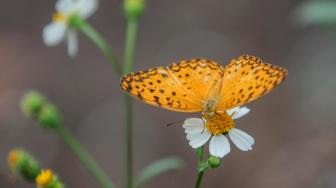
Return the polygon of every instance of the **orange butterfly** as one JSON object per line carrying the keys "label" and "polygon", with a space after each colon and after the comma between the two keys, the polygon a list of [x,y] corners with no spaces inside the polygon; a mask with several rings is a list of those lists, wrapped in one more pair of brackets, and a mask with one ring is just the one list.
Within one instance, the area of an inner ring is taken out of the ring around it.
{"label": "orange butterfly", "polygon": [[287,75],[287,70],[283,68],[274,66],[270,64],[263,63],[261,59],[253,56],[244,55],[230,61],[228,65],[224,67],[213,61],[205,59],[196,59],[186,60],[174,63],[167,67],[160,67],[126,75],[121,79],[121,88],[145,103],[175,111],[186,112],[202,112],[202,119],[198,118],[188,118],[183,124],[189,143],[194,149],[203,146],[210,139],[209,151],[211,155],[218,157],[224,157],[230,150],[230,146],[227,135],[240,150],[246,151],[251,150],[255,139],[243,131],[234,127],[234,119],[241,117],[248,113],[249,109],[245,107],[241,108],[239,106],[252,101],[267,93],[282,82]]}
{"label": "orange butterfly", "polygon": [[160,67],[156,68],[129,74],[122,77],[121,82],[121,88],[145,103],[175,111],[186,112],[199,112],[208,113],[225,110],[248,103],[267,93],[282,82],[288,74],[286,69],[269,64],[263,63],[261,59],[253,56],[244,55],[230,61],[228,65],[224,67],[213,61],[199,58],[195,59],[179,61],[178,63],[174,63],[167,67]]}

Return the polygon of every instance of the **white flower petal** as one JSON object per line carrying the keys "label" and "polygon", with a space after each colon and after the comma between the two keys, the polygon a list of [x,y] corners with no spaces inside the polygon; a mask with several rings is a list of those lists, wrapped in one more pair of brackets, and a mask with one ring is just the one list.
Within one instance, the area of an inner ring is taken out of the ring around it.
{"label": "white flower petal", "polygon": [[66,15],[74,10],[74,9],[76,5],[76,1],[70,0],[58,0],[55,7],[56,11]]}
{"label": "white flower petal", "polygon": [[227,136],[221,135],[216,135],[218,136],[213,136],[211,140],[210,139],[209,150],[210,154],[217,157],[223,157],[230,152],[230,145],[229,140],[225,137]]}
{"label": "white flower petal", "polygon": [[246,107],[242,107],[240,108],[235,112],[234,113],[232,117],[233,119],[237,119],[245,115],[250,112],[250,109]]}
{"label": "white flower petal", "polygon": [[231,109],[227,110],[226,111],[229,116],[230,116],[238,111],[240,107],[238,106],[239,107],[235,107]]}
{"label": "white flower petal", "polygon": [[83,17],[83,18],[87,18],[91,16],[97,9],[98,7],[98,0],[80,0],[78,3],[78,7],[79,15]]}
{"label": "white flower petal", "polygon": [[44,42],[47,46],[54,46],[58,44],[64,39],[67,28],[65,24],[53,22],[48,24],[44,27],[42,35]]}
{"label": "white flower petal", "polygon": [[240,150],[245,151],[252,150],[252,146],[254,143],[254,141],[253,137],[252,137],[243,131],[236,128],[232,128],[228,133],[230,138],[232,141]]}
{"label": "white flower petal", "polygon": [[186,119],[183,125],[182,125],[185,130],[185,133],[190,134],[201,133],[204,129],[204,123],[202,119],[198,118],[190,118]]}
{"label": "white flower petal", "polygon": [[233,131],[237,133],[243,137],[252,145],[254,145],[255,142],[253,137],[248,134],[245,132],[237,128],[232,128],[231,131]]}
{"label": "white flower petal", "polygon": [[193,127],[195,126],[200,127],[204,127],[204,121],[202,119],[198,118],[188,118],[184,121],[183,128]]}
{"label": "white flower petal", "polygon": [[204,127],[194,127],[196,128],[185,129],[185,133],[189,135],[195,134],[199,134],[203,132],[205,129]]}
{"label": "white flower petal", "polygon": [[76,31],[71,29],[71,30],[68,31],[67,36],[67,45],[68,49],[67,47],[68,55],[71,57],[75,57],[78,51],[78,38],[77,33]]}
{"label": "white flower petal", "polygon": [[211,135],[207,130],[204,130],[203,132],[199,134],[195,134],[187,135],[187,139],[189,140],[189,145],[193,148],[198,148],[202,146],[210,139]]}

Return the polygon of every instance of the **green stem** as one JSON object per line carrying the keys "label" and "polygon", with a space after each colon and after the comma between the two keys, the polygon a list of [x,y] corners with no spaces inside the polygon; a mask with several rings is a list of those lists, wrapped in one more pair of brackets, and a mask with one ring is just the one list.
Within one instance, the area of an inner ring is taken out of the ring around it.
{"label": "green stem", "polygon": [[133,71],[134,53],[136,41],[137,33],[137,20],[135,20],[129,19],[127,25],[126,42],[125,49],[125,53],[124,62],[125,60],[124,69],[124,73],[128,73]]}
{"label": "green stem", "polygon": [[199,188],[201,184],[201,182],[203,178],[204,173],[207,167],[204,167],[204,147],[202,147],[197,150],[197,154],[199,158],[198,171],[198,173],[196,181],[194,188]]}
{"label": "green stem", "polygon": [[[126,143],[125,154],[126,159],[125,162],[125,187],[128,188],[132,188],[133,186],[133,142],[132,138],[133,128],[133,109],[132,100],[126,93],[124,97],[125,103],[125,114],[126,112],[125,121],[125,145]],[[138,21],[129,19],[128,21],[127,28],[125,48],[124,67],[124,72],[125,74],[130,72],[133,71],[134,53],[136,41],[137,33],[137,22]]]}
{"label": "green stem", "polygon": [[198,173],[197,180],[196,181],[195,188],[199,188],[201,184],[202,179],[204,174],[204,171],[202,171]]}
{"label": "green stem", "polygon": [[114,188],[116,187],[98,165],[91,157],[90,155],[82,146],[73,136],[70,132],[65,129],[61,124],[60,126],[59,126],[55,129],[60,137],[61,137],[68,146],[70,149],[78,158],[82,163],[86,169],[90,172],[101,186],[103,188]]}
{"label": "green stem", "polygon": [[196,150],[196,153],[199,159],[199,162],[203,161],[204,155],[204,147],[203,146],[199,148]]}
{"label": "green stem", "polygon": [[130,188],[134,187],[133,186],[133,129],[133,113],[132,108],[133,104],[132,103],[132,99],[126,94],[124,95],[125,105],[126,116],[125,119],[125,142],[126,146],[125,151],[125,158],[126,156],[125,163],[125,187]]}
{"label": "green stem", "polygon": [[117,61],[117,60],[111,49],[111,48],[108,44],[98,32],[90,25],[87,22],[83,20],[82,19],[78,26],[78,29],[84,33],[101,51],[104,55],[114,67],[115,70],[119,77],[120,76],[122,75],[122,71],[120,66]]}

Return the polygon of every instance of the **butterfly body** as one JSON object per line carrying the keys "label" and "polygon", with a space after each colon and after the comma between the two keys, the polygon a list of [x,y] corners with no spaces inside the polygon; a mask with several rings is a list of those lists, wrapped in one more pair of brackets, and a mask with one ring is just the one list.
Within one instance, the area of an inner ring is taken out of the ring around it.
{"label": "butterfly body", "polygon": [[265,94],[281,83],[287,75],[287,70],[283,68],[264,63],[261,59],[253,56],[244,55],[230,61],[227,66],[223,67],[214,61],[200,58],[188,60],[184,60],[177,63],[174,63],[167,67],[159,67],[126,75],[121,78],[121,88],[145,103],[174,111],[187,112],[202,112],[203,116],[209,118],[219,112],[245,104],[252,101]]}

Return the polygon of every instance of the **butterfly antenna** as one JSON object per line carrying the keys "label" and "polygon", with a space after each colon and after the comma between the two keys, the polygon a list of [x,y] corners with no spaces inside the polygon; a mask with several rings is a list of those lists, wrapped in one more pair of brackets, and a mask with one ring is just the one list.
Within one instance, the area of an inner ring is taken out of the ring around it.
{"label": "butterfly antenna", "polygon": [[179,120],[177,121],[176,121],[166,124],[167,128],[169,126],[171,126],[178,123],[185,121],[183,120]]}

